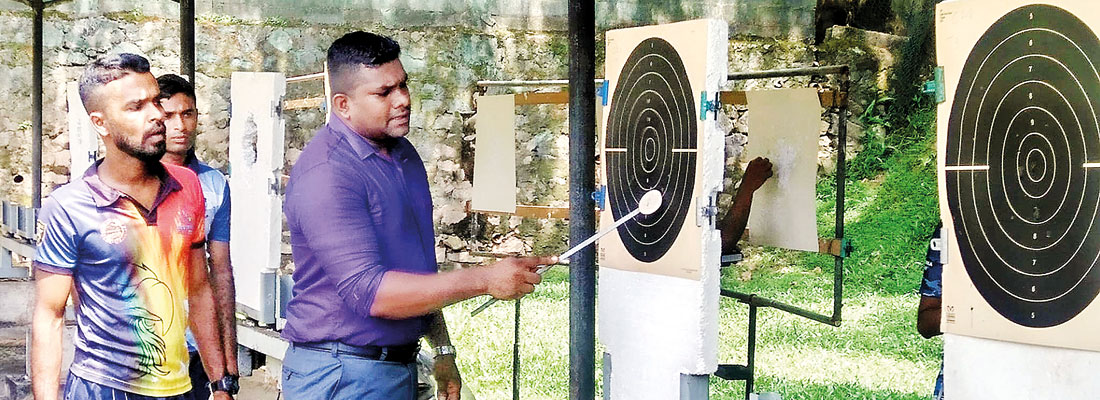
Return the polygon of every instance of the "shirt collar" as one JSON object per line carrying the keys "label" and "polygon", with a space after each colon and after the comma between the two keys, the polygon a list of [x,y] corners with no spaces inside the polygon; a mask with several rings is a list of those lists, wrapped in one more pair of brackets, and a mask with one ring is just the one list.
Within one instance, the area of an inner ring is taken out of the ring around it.
{"label": "shirt collar", "polygon": [[[342,136],[350,145],[353,150],[360,159],[365,159],[378,153],[377,147],[372,143],[351,129],[343,120],[336,116],[332,115],[327,125],[330,130],[339,136]],[[407,157],[406,151],[407,141],[403,140],[398,140],[396,145],[390,151],[390,157],[396,160],[406,161]]]}
{"label": "shirt collar", "polygon": [[[92,165],[87,170],[84,174],[83,179],[90,189],[92,196],[97,207],[108,207],[116,202],[126,194],[113,188],[104,183],[100,178],[98,174],[98,168],[104,159],[99,159]],[[168,194],[182,189],[182,185],[161,165],[160,166],[158,173],[162,183],[154,202],[153,208],[155,209]]]}

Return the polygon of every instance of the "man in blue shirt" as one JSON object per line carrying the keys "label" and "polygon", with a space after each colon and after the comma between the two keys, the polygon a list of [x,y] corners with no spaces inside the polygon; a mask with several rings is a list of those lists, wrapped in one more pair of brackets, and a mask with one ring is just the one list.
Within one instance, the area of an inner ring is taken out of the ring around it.
{"label": "man in blue shirt", "polygon": [[[941,233],[943,226],[939,226],[936,230],[929,244],[929,248],[926,254],[926,264],[920,289],[921,298],[918,308],[918,316],[917,327],[920,334],[927,339],[942,334],[940,326],[942,289],[942,273],[941,250],[943,245]],[[943,400],[943,368],[941,364],[941,369],[936,381],[933,396],[934,400]]]}
{"label": "man in blue shirt", "polygon": [[[159,102],[165,113],[166,151],[161,161],[169,164],[187,167],[196,174],[202,187],[205,204],[205,214],[210,280],[215,300],[228,379],[223,385],[231,388],[235,387],[238,378],[235,306],[235,288],[229,253],[230,225],[230,195],[228,182],[221,172],[198,160],[193,147],[197,133],[198,115],[194,86],[179,75],[167,74],[156,78],[160,89]],[[209,383],[193,338],[189,333],[187,342],[190,355],[190,375],[194,394],[197,399],[206,399],[210,396]]]}
{"label": "man in blue shirt", "polygon": [[365,32],[352,32],[336,40],[329,49],[327,58],[332,96],[329,101],[332,118],[307,145],[294,166],[287,188],[284,209],[288,222],[295,265],[294,296],[287,306],[287,323],[282,335],[291,343],[283,363],[283,390],[287,399],[414,399],[416,387],[415,358],[422,335],[437,349],[435,373],[439,399],[459,399],[461,384],[441,307],[485,293],[501,299],[515,299],[533,291],[541,277],[534,272],[539,265],[556,263],[555,257],[510,258],[488,266],[437,273],[431,198],[423,161],[405,136],[409,133],[410,99],[406,74],[398,57],[401,47],[392,39]]}

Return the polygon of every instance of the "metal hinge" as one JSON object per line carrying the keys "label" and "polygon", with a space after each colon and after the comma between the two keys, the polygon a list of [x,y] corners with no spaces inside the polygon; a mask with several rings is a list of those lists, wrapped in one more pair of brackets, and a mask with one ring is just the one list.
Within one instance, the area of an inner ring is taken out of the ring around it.
{"label": "metal hinge", "polygon": [[937,66],[934,70],[933,79],[924,83],[922,92],[933,96],[937,104],[945,102],[946,99],[944,85],[944,70],[942,66]]}
{"label": "metal hinge", "polygon": [[697,198],[697,204],[700,204],[697,213],[697,226],[702,227],[706,227],[712,229],[716,229],[718,211],[717,204],[717,198],[719,191],[715,189],[710,191],[709,194],[701,198]]}
{"label": "metal hinge", "polygon": [[591,194],[591,197],[595,203],[596,207],[601,211],[605,209],[605,203],[607,195],[607,189],[606,185],[601,185],[596,191]]}
{"label": "metal hinge", "polygon": [[609,85],[609,81],[605,78],[602,83],[596,90],[598,95],[601,99],[601,106],[608,106],[609,96],[608,91]]}
{"label": "metal hinge", "polygon": [[706,112],[712,112],[715,120],[717,120],[717,112],[720,108],[719,93],[715,92],[713,100],[708,100],[708,96],[706,91],[700,91],[700,120],[704,121],[707,119]]}

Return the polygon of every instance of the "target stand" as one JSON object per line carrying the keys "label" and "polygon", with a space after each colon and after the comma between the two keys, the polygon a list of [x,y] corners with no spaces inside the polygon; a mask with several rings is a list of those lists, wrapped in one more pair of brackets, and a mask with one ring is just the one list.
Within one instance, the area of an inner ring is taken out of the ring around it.
{"label": "target stand", "polygon": [[606,73],[609,99],[601,140],[602,179],[607,188],[607,199],[599,223],[605,227],[637,207],[643,193],[658,189],[663,195],[662,206],[654,213],[631,220],[618,228],[618,234],[605,237],[599,245],[599,336],[607,351],[604,358],[605,399],[660,399],[705,398],[709,374],[717,369],[717,353],[720,243],[711,208],[722,184],[724,151],[723,136],[713,118],[700,119],[701,92],[716,93],[727,77],[727,24],[719,20],[698,20],[669,24],[607,31]]}
{"label": "target stand", "polygon": [[[941,325],[945,333],[945,380],[947,392],[967,393],[969,382],[985,381],[981,386],[994,387],[987,376],[952,367],[952,360],[977,360],[984,357],[978,350],[998,355],[1000,365],[1018,355],[1029,368],[1042,369],[1045,364],[1062,369],[1088,359],[1093,368],[1100,359],[1100,308],[1095,299],[1100,291],[1100,86],[1100,6],[1088,0],[1049,1],[1042,4],[1018,0],[968,0],[940,4],[937,8],[937,54],[943,71],[946,102],[940,104],[938,134],[940,204],[946,242]],[[1022,381],[1004,378],[1007,387],[1018,389]],[[1035,395],[1061,397],[1046,389]],[[984,371],[1003,371],[1004,366],[992,365]],[[1058,378],[1051,378],[1049,389],[1058,387]],[[1034,345],[1086,350],[1077,352]]]}

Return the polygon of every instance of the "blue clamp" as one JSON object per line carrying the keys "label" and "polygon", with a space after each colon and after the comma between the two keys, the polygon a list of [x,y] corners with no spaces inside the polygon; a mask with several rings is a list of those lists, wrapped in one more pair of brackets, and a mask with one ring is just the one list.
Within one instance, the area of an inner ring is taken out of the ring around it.
{"label": "blue clamp", "polygon": [[601,98],[601,102],[602,106],[607,106],[609,100],[608,95],[609,81],[606,79],[604,79],[601,85],[596,89],[597,95]]}
{"label": "blue clamp", "polygon": [[700,95],[700,120],[704,121],[707,119],[706,114],[708,112],[713,112],[715,120],[717,118],[717,112],[720,108],[720,104],[717,92],[716,92],[713,100],[708,100],[707,92],[701,90]]}
{"label": "blue clamp", "polygon": [[944,86],[944,71],[942,66],[937,66],[934,70],[934,75],[933,80],[926,81],[923,86],[923,93],[934,96],[936,103],[942,103],[946,101]]}
{"label": "blue clamp", "polygon": [[591,194],[591,196],[595,203],[597,208],[602,211],[606,207],[604,206],[607,195],[606,185],[601,185],[596,191]]}

